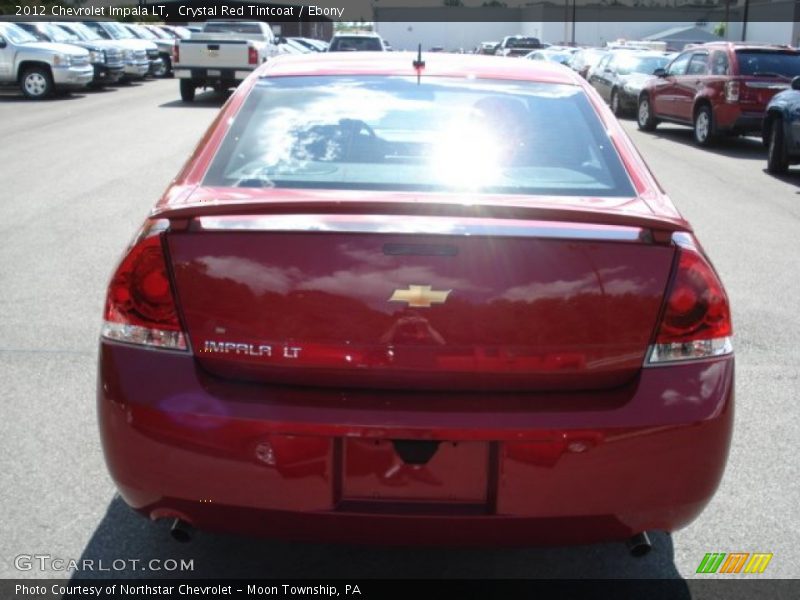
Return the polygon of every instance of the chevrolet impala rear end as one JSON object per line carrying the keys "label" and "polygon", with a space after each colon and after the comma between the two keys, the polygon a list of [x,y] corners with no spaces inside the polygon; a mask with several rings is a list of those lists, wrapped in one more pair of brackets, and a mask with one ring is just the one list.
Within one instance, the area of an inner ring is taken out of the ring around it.
{"label": "chevrolet impala rear end", "polygon": [[125,502],[151,519],[171,519],[182,536],[190,527],[297,539],[396,544],[552,544],[634,539],[636,551],[646,551],[648,530],[672,531],[690,524],[709,502],[723,474],[732,431],[734,367],[730,310],[721,281],[688,224],[669,201],[603,102],[581,78],[558,67],[484,57],[395,54],[281,58],[261,67],[233,95],[123,256],[110,282],[100,343],[98,401],[101,435],[108,467]]}

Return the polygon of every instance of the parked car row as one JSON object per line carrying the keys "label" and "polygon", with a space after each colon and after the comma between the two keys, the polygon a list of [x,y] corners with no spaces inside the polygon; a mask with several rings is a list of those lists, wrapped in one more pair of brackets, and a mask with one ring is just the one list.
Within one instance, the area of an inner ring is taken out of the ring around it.
{"label": "parked car row", "polygon": [[611,50],[599,59],[594,68],[587,69],[587,80],[609,104],[617,116],[635,112],[639,129],[652,133],[662,121],[692,127],[694,141],[700,146],[709,146],[721,138],[743,135],[760,135],[767,150],[767,170],[775,174],[785,173],[790,164],[800,162],[800,50],[783,45],[720,41],[688,46],[681,52],[670,57],[661,52]]}
{"label": "parked car row", "polygon": [[[175,75],[177,62],[182,60],[180,73],[182,99],[192,101],[197,87],[210,87],[221,90],[236,86],[251,70],[271,56],[284,53],[295,54],[327,51],[328,43],[301,37],[276,37],[267,23],[234,21],[210,21],[197,31],[170,25],[143,23],[139,24],[108,21],[31,22],[0,22],[0,85],[17,85],[28,98],[37,99],[90,86],[95,87],[148,77],[167,77]],[[381,51],[392,48],[378,37]]]}
{"label": "parked car row", "polygon": [[38,22],[0,22],[0,84],[18,86],[27,97],[34,99],[46,98],[60,91],[68,91],[89,86],[95,87],[152,76],[159,77],[171,75],[173,47],[178,39],[186,35],[182,28],[150,25],[126,24],[109,21],[94,21]]}
{"label": "parked car row", "polygon": [[716,138],[726,135],[762,134],[767,106],[774,95],[780,91],[789,89],[793,78],[800,75],[800,51],[786,46],[746,43],[713,42],[686,49],[663,68],[657,69],[652,79],[645,85],[638,98],[638,125],[643,130],[652,132],[662,120],[693,127],[695,141],[702,146],[710,145]]}
{"label": "parked car row", "polygon": [[[701,146],[708,146],[720,138],[741,135],[760,135],[767,150],[767,170],[776,174],[784,173],[791,164],[800,163],[800,49],[784,45],[720,41],[687,45],[680,54],[638,43],[611,44],[604,48],[577,48],[549,45],[526,54],[524,58],[556,62],[568,66],[585,78],[609,105],[616,116],[635,113],[640,130],[653,131],[662,121],[692,127],[695,142]],[[533,43],[529,39],[510,35],[502,43],[484,42],[476,49],[476,53],[519,57],[519,52],[502,50]]]}

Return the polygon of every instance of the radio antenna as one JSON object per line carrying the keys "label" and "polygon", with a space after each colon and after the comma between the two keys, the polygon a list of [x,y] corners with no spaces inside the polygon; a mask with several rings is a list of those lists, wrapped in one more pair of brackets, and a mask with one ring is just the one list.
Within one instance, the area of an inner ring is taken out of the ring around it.
{"label": "radio antenna", "polygon": [[413,68],[417,71],[417,75],[418,85],[420,84],[421,73],[425,66],[425,62],[422,58],[421,43],[418,43],[418,54],[416,59],[412,63]]}

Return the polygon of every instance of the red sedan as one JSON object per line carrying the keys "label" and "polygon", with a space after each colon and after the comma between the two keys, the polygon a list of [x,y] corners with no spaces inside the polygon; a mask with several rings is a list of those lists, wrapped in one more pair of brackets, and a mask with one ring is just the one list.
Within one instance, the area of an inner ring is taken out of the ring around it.
{"label": "red sedan", "polygon": [[171,519],[176,538],[187,539],[192,527],[299,539],[422,544],[538,544],[628,540],[636,554],[648,550],[647,530],[677,530],[697,517],[714,494],[725,467],[732,430],[734,373],[729,305],[722,283],[687,223],[668,199],[601,98],[577,75],[560,66],[492,57],[361,53],[287,57],[267,62],[234,93],[126,252],[109,285],[100,346],[98,400],[100,428],[108,467],[126,503],[152,519]]}

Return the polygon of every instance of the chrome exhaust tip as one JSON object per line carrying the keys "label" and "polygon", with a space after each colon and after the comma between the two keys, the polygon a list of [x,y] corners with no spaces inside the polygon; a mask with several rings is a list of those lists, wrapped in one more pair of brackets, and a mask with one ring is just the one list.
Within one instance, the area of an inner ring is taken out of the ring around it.
{"label": "chrome exhaust tip", "polygon": [[194,528],[188,523],[180,519],[175,519],[170,529],[170,534],[175,541],[182,543],[187,543],[191,541],[194,533]]}
{"label": "chrome exhaust tip", "polygon": [[642,532],[635,535],[628,540],[626,545],[630,553],[633,557],[642,557],[648,554],[652,549],[652,544],[649,537],[646,532]]}

